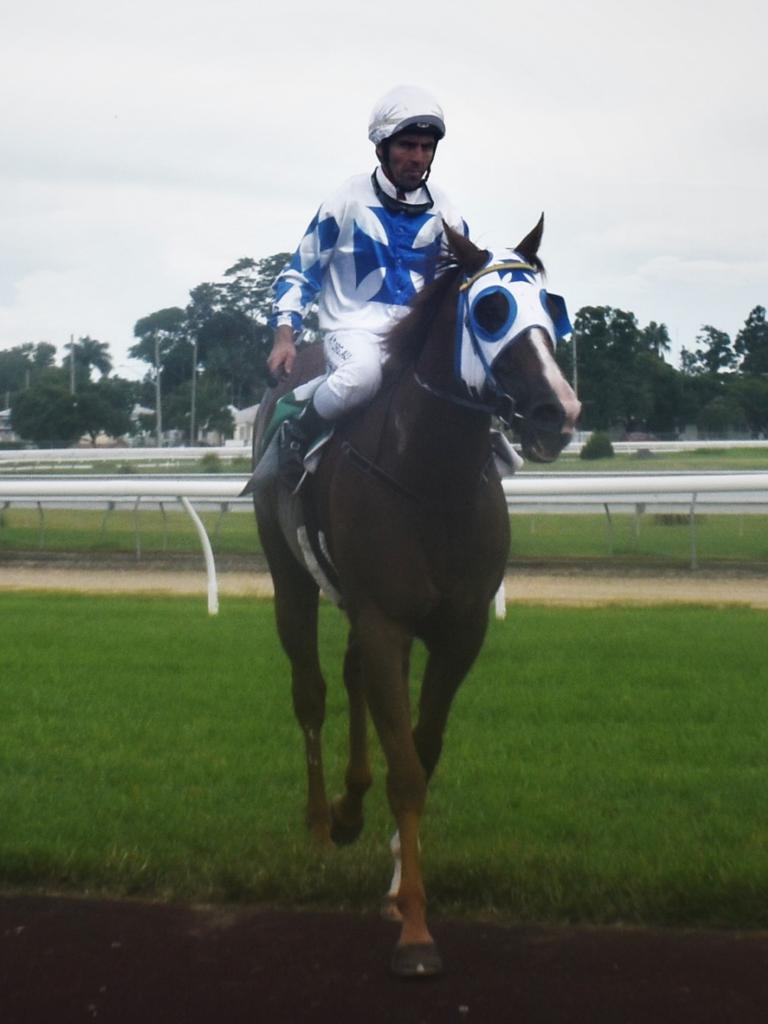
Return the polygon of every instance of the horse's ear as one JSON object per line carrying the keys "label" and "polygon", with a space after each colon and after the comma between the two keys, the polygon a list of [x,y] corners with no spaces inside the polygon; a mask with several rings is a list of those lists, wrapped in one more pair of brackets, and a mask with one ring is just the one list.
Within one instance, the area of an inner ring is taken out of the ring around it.
{"label": "horse's ear", "polygon": [[544,214],[542,213],[538,222],[531,232],[515,247],[515,251],[519,253],[525,260],[535,266],[539,266],[541,261],[538,258],[538,250],[540,246],[542,238],[544,225]]}
{"label": "horse's ear", "polygon": [[483,250],[474,245],[469,239],[444,222],[444,228],[450,249],[465,273],[471,275],[478,272],[488,260],[489,254],[487,250]]}

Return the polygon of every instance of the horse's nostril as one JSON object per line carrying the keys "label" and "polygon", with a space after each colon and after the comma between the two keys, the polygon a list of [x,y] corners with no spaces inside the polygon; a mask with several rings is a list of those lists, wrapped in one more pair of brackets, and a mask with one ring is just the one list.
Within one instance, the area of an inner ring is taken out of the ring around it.
{"label": "horse's nostril", "polygon": [[559,432],[562,428],[564,421],[564,413],[562,409],[559,405],[550,402],[537,405],[531,410],[528,419],[535,428],[539,430]]}

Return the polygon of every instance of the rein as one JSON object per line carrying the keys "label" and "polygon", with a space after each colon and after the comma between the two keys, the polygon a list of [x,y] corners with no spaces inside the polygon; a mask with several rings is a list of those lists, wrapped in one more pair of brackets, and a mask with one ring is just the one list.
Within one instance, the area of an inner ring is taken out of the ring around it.
{"label": "rein", "polygon": [[423,501],[418,495],[411,491],[384,470],[373,460],[364,455],[348,441],[344,441],[341,447],[342,454],[349,458],[351,465],[360,472],[367,476],[372,476],[386,484],[403,496],[418,502]]}
{"label": "rein", "polygon": [[[417,385],[432,395],[437,398],[481,414],[486,414],[499,416],[507,422],[514,418],[522,418],[515,411],[514,403],[511,397],[503,393],[499,393],[499,399],[494,405],[482,403],[474,399],[455,394],[449,391],[435,387],[422,379],[418,374],[414,372],[414,378]],[[508,409],[504,410],[503,405],[506,399]]]}

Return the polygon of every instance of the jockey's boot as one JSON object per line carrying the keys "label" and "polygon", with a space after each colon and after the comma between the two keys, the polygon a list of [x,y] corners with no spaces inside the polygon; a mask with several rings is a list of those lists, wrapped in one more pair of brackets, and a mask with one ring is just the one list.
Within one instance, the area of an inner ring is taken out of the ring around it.
{"label": "jockey's boot", "polygon": [[312,400],[310,399],[301,414],[285,421],[281,428],[278,455],[278,471],[280,479],[292,493],[297,490],[305,471],[303,461],[311,443],[321,435],[329,426],[329,421],[320,416]]}

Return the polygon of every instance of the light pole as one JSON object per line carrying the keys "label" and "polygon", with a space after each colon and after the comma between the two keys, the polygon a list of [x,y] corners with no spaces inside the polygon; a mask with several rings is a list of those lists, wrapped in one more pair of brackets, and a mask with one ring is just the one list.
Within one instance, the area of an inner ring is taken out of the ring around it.
{"label": "light pole", "polygon": [[190,446],[194,446],[196,439],[196,378],[197,362],[198,344],[196,335],[193,339],[193,351],[192,368],[191,391],[190,430]]}
{"label": "light pole", "polygon": [[161,396],[161,370],[159,352],[159,332],[155,332],[154,342],[155,354],[156,388],[156,424],[157,446],[162,448],[162,419]]}
{"label": "light pole", "polygon": [[70,392],[73,396],[76,390],[75,379],[75,346],[73,334],[70,334]]}

